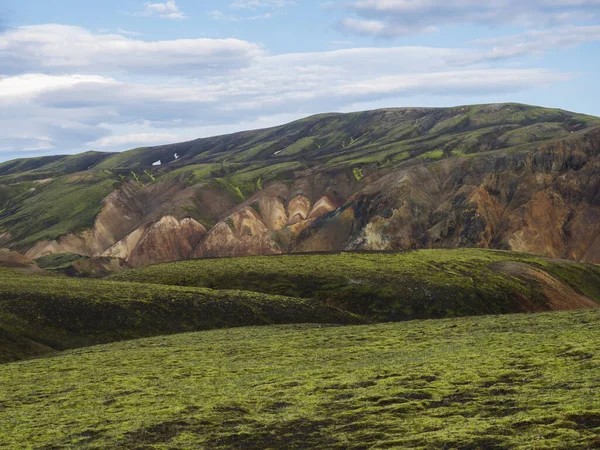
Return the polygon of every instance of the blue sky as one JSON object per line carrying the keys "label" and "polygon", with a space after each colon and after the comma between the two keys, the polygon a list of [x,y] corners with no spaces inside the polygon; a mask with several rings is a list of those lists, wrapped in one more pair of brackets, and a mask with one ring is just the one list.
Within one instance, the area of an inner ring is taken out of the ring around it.
{"label": "blue sky", "polygon": [[280,124],[315,113],[406,106],[441,106],[512,101],[566,109],[600,116],[600,93],[597,74],[600,68],[600,0],[495,0],[488,2],[469,0],[362,0],[315,1],[305,0],[140,1],[130,0],[91,2],[68,0],[4,0],[0,6],[0,161],[29,156],[83,152],[89,150],[116,151]]}

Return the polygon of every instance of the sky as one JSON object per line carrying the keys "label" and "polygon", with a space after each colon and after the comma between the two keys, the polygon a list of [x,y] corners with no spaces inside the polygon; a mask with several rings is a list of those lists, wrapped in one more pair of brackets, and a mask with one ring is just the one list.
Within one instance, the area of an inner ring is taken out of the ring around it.
{"label": "sky", "polygon": [[316,113],[357,111],[387,107],[448,106],[482,103],[517,102],[559,108],[600,116],[600,0],[339,0],[335,1],[289,0],[171,0],[167,1],[107,0],[100,2],[73,0],[1,0],[0,5],[0,161],[32,156],[78,153],[91,150],[118,151],[282,124]]}

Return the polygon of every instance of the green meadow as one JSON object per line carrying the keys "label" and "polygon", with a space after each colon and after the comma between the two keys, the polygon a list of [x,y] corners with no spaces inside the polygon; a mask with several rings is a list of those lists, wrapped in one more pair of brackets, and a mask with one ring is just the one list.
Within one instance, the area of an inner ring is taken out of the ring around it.
{"label": "green meadow", "polygon": [[393,449],[590,449],[600,447],[600,312],[588,311],[477,317],[356,326],[292,325],[238,328],[157,337],[68,351],[55,356],[0,365],[0,448],[150,449]]}

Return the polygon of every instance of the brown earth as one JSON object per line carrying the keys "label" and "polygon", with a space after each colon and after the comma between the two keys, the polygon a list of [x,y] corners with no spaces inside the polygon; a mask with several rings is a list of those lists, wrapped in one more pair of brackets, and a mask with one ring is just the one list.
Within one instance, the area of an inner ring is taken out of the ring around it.
{"label": "brown earth", "polygon": [[557,311],[600,308],[600,304],[589,298],[577,292],[569,286],[553,277],[543,270],[537,269],[522,263],[508,261],[495,264],[493,268],[536,285],[540,288],[546,299],[544,306],[537,305],[529,299],[523,296],[522,301],[523,312]]}
{"label": "brown earth", "polygon": [[4,267],[17,269],[23,271],[34,273],[43,272],[37,265],[34,261],[27,257],[17,252],[8,249],[0,248],[0,267]]}
{"label": "brown earth", "polygon": [[318,220],[300,236],[297,248],[303,250],[324,249],[325,243],[338,243],[329,246],[329,250],[401,250],[423,248],[479,247],[510,250],[600,264],[600,130],[594,130],[533,151],[497,152],[484,156],[448,159],[434,164],[416,166],[388,174],[360,191],[326,220]]}

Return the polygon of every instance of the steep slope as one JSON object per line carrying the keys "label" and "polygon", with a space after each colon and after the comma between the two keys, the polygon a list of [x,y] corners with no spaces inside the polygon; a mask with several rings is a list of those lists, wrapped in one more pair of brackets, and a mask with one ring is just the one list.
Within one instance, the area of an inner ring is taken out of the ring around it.
{"label": "steep slope", "polygon": [[[512,104],[440,108],[411,108],[313,116],[283,126],[113,154],[85,154],[79,156],[16,161],[0,165],[0,245],[19,250],[34,259],[56,253],[74,253],[89,257],[118,256],[134,266],[198,257],[217,257],[332,250],[479,247],[522,251],[588,262],[600,262],[600,220],[599,197],[600,119],[564,111]],[[86,171],[74,172],[89,163]]]}
{"label": "steep slope", "polygon": [[589,262],[600,263],[600,128],[576,134],[557,142],[468,158],[446,160],[428,165],[419,165],[389,174],[363,189],[334,214],[314,224],[302,235],[296,251],[356,249],[371,250],[399,250],[421,248],[477,247],[506,249]]}
{"label": "steep slope", "polygon": [[469,315],[549,311],[600,307],[600,268],[596,266],[530,256],[525,254],[476,249],[426,250],[396,254],[369,253],[316,254],[198,260],[158,265],[121,272],[113,277],[113,280],[135,282],[147,285],[152,283],[220,289],[241,289],[264,293],[310,298],[380,321],[423,319]]}

